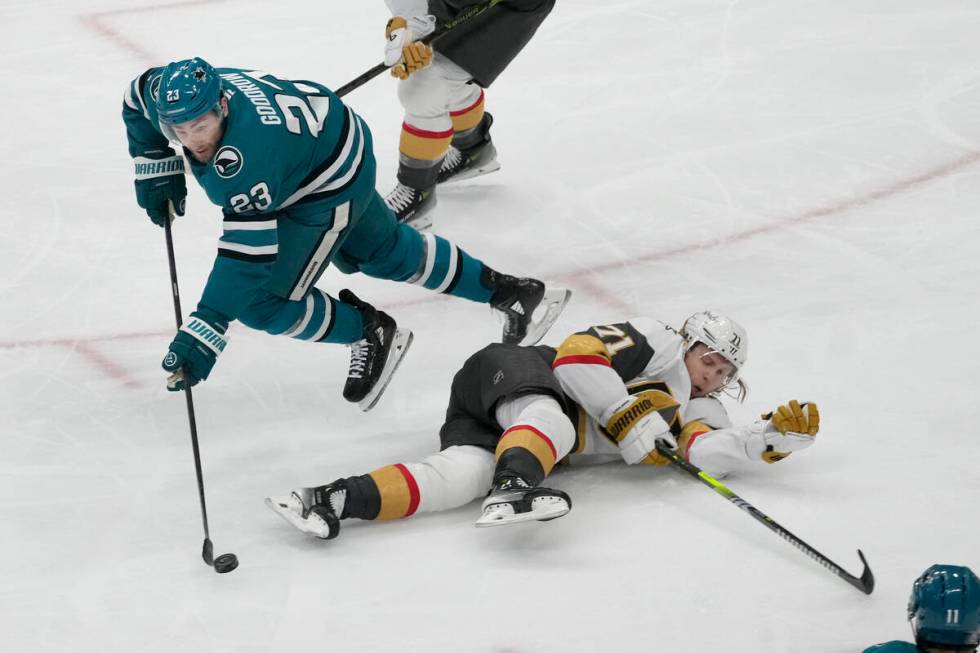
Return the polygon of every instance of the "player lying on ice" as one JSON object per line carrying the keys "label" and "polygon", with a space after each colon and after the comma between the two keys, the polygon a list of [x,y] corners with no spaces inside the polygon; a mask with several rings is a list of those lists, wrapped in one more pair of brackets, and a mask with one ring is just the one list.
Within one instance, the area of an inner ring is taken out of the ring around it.
{"label": "player lying on ice", "polygon": [[[337,299],[313,286],[331,262],[341,271],[416,284],[432,290],[490,305],[505,316],[503,341],[523,345],[537,343],[557,317],[571,293],[557,288],[547,292],[542,281],[501,274],[443,238],[401,225],[375,189],[375,163],[369,126],[331,91],[317,82],[280,79],[263,72],[234,68],[215,68],[198,57],[147,70],[127,86],[123,109],[130,154],[134,157],[137,201],[154,223],[163,226],[172,211],[183,216],[186,193],[183,158],[211,201],[223,209],[223,232],[217,243],[217,256],[198,306],[171,343],[162,367],[171,373],[167,388],[177,391],[206,379],[227,341],[226,331],[232,319],[259,330],[308,341],[351,344],[351,362],[343,397],[367,410],[375,404],[411,340],[411,332],[397,328],[394,319],[342,289]],[[184,158],[175,153],[169,143],[182,146]]]}
{"label": "player lying on ice", "polygon": [[722,476],[745,462],[773,463],[813,444],[820,423],[816,405],[792,401],[757,422],[733,427],[718,396],[727,388],[743,399],[746,387],[738,375],[747,358],[746,331],[729,318],[704,310],[687,318],[680,332],[662,322],[642,317],[622,324],[595,326],[567,338],[557,350],[546,346],[523,348],[493,343],[470,357],[453,379],[446,421],[440,431],[441,451],[418,462],[385,466],[368,474],[339,479],[323,486],[297,489],[287,496],[265,499],[268,506],[300,530],[328,540],[338,535],[342,518],[389,519],[456,507],[486,495],[477,527],[558,518],[571,510],[571,500],[565,492],[540,486],[559,460],[581,456],[624,460],[629,464],[666,464],[654,446],[659,439],[680,450],[683,456],[712,475]]}

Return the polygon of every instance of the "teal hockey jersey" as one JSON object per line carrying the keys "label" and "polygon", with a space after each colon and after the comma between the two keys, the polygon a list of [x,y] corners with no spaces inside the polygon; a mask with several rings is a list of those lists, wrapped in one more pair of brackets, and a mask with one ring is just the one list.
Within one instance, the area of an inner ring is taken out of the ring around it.
{"label": "teal hockey jersey", "polygon": [[[276,213],[298,205],[316,202],[324,211],[374,192],[376,166],[369,127],[329,89],[317,82],[286,80],[258,71],[235,68],[217,68],[230,109],[214,159],[202,165],[186,152],[188,167],[213,203],[223,208],[225,229],[220,239],[215,264],[200,303],[231,320],[236,318],[268,276],[278,254]],[[155,105],[163,68],[150,68],[127,86],[123,111],[131,157],[163,158],[174,153],[159,123]]]}

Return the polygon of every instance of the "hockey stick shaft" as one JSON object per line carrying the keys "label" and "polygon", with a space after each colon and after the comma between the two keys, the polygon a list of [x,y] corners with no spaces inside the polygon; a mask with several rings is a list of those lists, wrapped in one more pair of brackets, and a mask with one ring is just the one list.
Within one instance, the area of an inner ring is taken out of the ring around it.
{"label": "hockey stick shaft", "polygon": [[875,580],[862,551],[857,551],[863,565],[863,570],[860,577],[851,574],[764,513],[743,499],[719,481],[708,474],[695,465],[683,459],[677,452],[658,439],[656,446],[658,452],[670,460],[672,464],[700,481],[741,509],[822,566],[865,594],[871,594],[874,588]]}
{"label": "hockey stick shaft", "polygon": [[[201,461],[193,400],[191,389],[189,385],[184,388],[194,460],[199,498],[205,539],[202,550],[202,557],[208,566],[213,564],[213,545],[210,539]],[[165,223],[165,232],[176,325],[178,331],[182,325],[182,314],[177,277],[171,225],[174,216],[172,209]]]}
{"label": "hockey stick shaft", "polygon": [[[467,22],[503,0],[491,0],[479,5],[474,5],[448,23],[443,25],[419,41],[430,44],[456,27]],[[374,66],[357,77],[334,91],[338,97],[342,97],[391,68],[383,62]]]}

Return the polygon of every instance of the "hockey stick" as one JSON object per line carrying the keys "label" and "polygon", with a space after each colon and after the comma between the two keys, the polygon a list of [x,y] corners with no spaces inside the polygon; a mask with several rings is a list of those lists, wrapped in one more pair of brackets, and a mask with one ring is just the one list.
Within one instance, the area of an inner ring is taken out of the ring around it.
{"label": "hockey stick", "polygon": [[[451,21],[443,25],[425,37],[419,40],[423,43],[430,44],[456,27],[481,14],[488,9],[500,3],[503,0],[489,0],[489,2],[471,7]],[[390,67],[383,62],[374,66],[357,77],[334,91],[338,97],[342,97],[379,75]]]}
{"label": "hockey stick", "polygon": [[[206,504],[204,490],[202,469],[191,388],[188,384],[184,390],[186,397],[186,402],[200,504],[205,538],[203,543],[202,558],[207,565],[213,567],[217,573],[227,573],[238,567],[238,557],[231,553],[213,557],[213,545],[210,539]],[[176,324],[178,331],[182,325],[182,315],[177,278],[171,226],[174,215],[171,207],[170,213],[165,223],[165,231]]]}
{"label": "hockey stick", "polygon": [[852,586],[870,596],[875,586],[875,580],[861,549],[857,551],[864,567],[860,578],[851,574],[736,494],[723,484],[693,464],[685,460],[675,451],[667,446],[661,439],[656,444],[657,451],[670,460],[673,464],[710,487],[718,493],[811,558]]}

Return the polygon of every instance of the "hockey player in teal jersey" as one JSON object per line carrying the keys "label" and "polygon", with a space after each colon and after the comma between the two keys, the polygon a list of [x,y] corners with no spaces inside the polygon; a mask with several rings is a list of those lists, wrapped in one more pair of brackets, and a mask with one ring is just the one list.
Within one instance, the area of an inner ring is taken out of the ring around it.
{"label": "hockey player in teal jersey", "polygon": [[[170,390],[180,390],[207,378],[225,343],[228,324],[235,319],[252,328],[309,341],[351,344],[351,365],[343,395],[366,410],[373,406],[410,343],[412,333],[397,328],[394,319],[343,290],[336,299],[313,286],[330,262],[343,271],[416,284],[435,291],[485,303],[504,313],[504,342],[532,344],[541,338],[560,313],[570,294],[567,290],[547,290],[541,281],[498,273],[440,236],[424,234],[400,224],[375,189],[375,163],[370,132],[365,122],[327,88],[314,82],[284,80],[259,71],[231,68],[216,69],[199,57],[149,69],[127,86],[123,108],[130,153],[134,158],[137,202],[159,226],[174,214],[183,216],[185,197],[184,159],[211,201],[223,209],[223,228],[214,265],[195,311],[173,340],[163,363]],[[182,146],[183,158],[170,144]]]}
{"label": "hockey player in teal jersey", "polygon": [[867,648],[863,653],[932,653],[975,652],[980,644],[980,580],[969,567],[937,564],[928,568],[914,583],[908,606],[908,616],[916,644],[900,641],[892,641]]}

